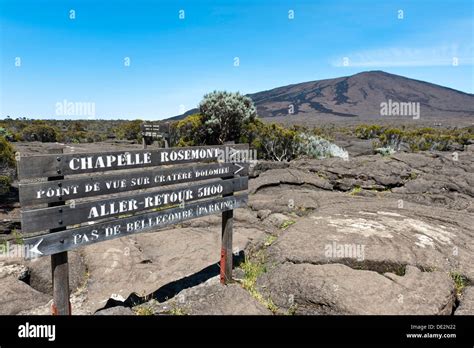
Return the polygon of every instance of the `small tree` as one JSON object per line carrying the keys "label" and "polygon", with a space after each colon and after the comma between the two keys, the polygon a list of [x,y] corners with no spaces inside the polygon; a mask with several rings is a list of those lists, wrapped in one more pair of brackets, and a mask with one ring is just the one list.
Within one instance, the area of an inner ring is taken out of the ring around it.
{"label": "small tree", "polygon": [[263,124],[259,131],[259,140],[261,144],[261,150],[264,154],[264,158],[276,161],[289,161],[296,158],[298,151],[298,132],[294,129],[289,129],[277,124]]}
{"label": "small tree", "polygon": [[256,109],[251,99],[238,93],[232,93],[224,91],[215,91],[205,95],[199,106],[200,113],[207,137],[206,143],[211,144],[222,144],[228,141],[238,141],[241,135],[243,126],[246,122],[250,122],[254,120],[256,116]]}
{"label": "small tree", "polygon": [[15,174],[15,163],[14,150],[10,143],[2,136],[0,136],[0,196],[9,192],[10,190],[10,185]]}
{"label": "small tree", "polygon": [[141,140],[141,126],[143,122],[144,121],[138,120],[132,120],[134,121],[129,121],[125,122],[119,126],[115,129],[116,136],[120,139],[133,140]]}
{"label": "small tree", "polygon": [[204,140],[202,118],[200,114],[194,114],[176,122],[172,123],[171,128],[171,144],[179,146],[195,146],[203,144]]}
{"label": "small tree", "polygon": [[0,169],[6,167],[11,167],[15,166],[15,163],[14,150],[10,143],[2,136],[0,136]]}
{"label": "small tree", "polygon": [[41,123],[34,123],[24,128],[22,134],[23,139],[27,141],[55,142],[58,140],[59,131],[54,127]]}

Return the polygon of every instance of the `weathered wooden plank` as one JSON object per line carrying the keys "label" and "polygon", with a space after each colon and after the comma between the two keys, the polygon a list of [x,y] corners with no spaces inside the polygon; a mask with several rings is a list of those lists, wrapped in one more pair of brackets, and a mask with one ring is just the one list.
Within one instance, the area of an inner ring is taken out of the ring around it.
{"label": "weathered wooden plank", "polygon": [[197,200],[231,194],[235,191],[240,191],[248,189],[248,177],[239,177],[226,180],[215,180],[204,183],[172,189],[155,191],[148,191],[125,196],[118,197],[73,204],[73,205],[26,210],[22,211],[22,232],[26,233],[73,225],[86,222],[90,222],[117,216],[137,213],[141,211],[156,209],[169,205],[181,204],[184,199],[184,204]]}
{"label": "weathered wooden plank", "polygon": [[105,174],[97,176],[86,176],[52,182],[20,183],[19,188],[20,203],[22,207],[46,203],[62,201],[103,195],[150,188],[216,178],[232,176],[237,174],[241,176],[248,175],[248,163],[216,163],[204,165],[200,164],[182,166],[163,169],[159,167],[145,169],[143,170],[111,175]]}
{"label": "weathered wooden plank", "polygon": [[17,164],[19,178],[21,179],[90,173],[137,168],[145,168],[154,166],[198,162],[221,160],[224,162],[232,162],[232,157],[237,158],[240,152],[248,151],[248,144],[237,144],[231,145],[191,147],[158,149],[110,152],[94,153],[81,153],[57,155],[41,155],[37,156],[21,157]]}
{"label": "weathered wooden plank", "polygon": [[214,214],[244,206],[248,200],[248,194],[242,194],[229,197],[224,197],[201,202],[190,203],[183,208],[174,208],[158,212],[152,212],[95,224],[54,233],[46,234],[25,239],[25,243],[29,251],[27,257],[30,258],[49,255],[108,240],[142,232],[153,231],[167,226],[203,216]]}

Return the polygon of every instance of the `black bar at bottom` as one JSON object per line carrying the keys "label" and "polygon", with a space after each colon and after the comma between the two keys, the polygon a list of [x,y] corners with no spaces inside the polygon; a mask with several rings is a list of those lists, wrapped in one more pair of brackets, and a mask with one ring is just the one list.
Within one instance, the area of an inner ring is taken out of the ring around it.
{"label": "black bar at bottom", "polygon": [[[256,316],[124,316],[72,316],[64,317],[42,316],[2,316],[0,320],[0,344],[2,348],[18,345],[39,345],[44,348],[54,343],[64,345],[73,344],[86,346],[86,344],[115,345],[134,347],[147,344],[157,344],[153,346],[184,344],[191,346],[197,344],[216,345],[229,338],[229,330],[232,334],[232,344],[277,344],[287,346],[315,346],[323,343],[327,345],[344,345],[351,346],[355,344],[386,346],[410,345],[431,347],[440,345],[448,347],[465,346],[472,347],[474,340],[474,316],[447,316],[443,317],[423,316],[281,316],[260,317]],[[19,326],[27,323],[38,325],[55,325],[55,341],[51,342],[46,338],[18,338]],[[433,334],[452,335],[434,339]],[[425,330],[415,329],[411,326],[427,326]],[[422,334],[415,338],[414,334]],[[430,324],[434,329],[428,329]]]}

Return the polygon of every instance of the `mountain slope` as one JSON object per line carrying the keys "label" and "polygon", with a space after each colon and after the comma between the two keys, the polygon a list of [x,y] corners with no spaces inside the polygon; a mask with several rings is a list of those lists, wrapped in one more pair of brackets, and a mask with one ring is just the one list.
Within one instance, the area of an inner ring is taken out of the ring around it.
{"label": "mountain slope", "polygon": [[[413,102],[420,104],[420,118],[434,118],[439,119],[474,116],[474,95],[441,86],[380,71],[369,71],[345,77],[300,83],[281,87],[248,95],[255,103],[259,116],[263,118],[277,117],[303,119],[338,119],[353,118],[363,120],[379,119],[386,116],[381,116],[381,103],[396,102]],[[173,118],[178,119],[198,111],[194,109],[182,115]],[[288,112],[292,108],[293,113]]]}

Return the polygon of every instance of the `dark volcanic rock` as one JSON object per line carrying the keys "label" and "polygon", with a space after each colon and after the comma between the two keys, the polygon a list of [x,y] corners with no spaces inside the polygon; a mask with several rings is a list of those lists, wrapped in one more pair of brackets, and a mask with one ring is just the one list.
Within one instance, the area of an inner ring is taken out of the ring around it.
{"label": "dark volcanic rock", "polygon": [[290,163],[285,161],[280,162],[272,161],[258,161],[255,165],[250,167],[250,171],[249,176],[253,178],[259,176],[260,174],[269,170],[280,169],[284,169],[289,167]]}
{"label": "dark volcanic rock", "polygon": [[400,276],[390,273],[381,274],[371,271],[354,270],[346,266],[338,264],[325,265],[297,264],[286,263],[275,267],[260,279],[259,284],[262,293],[270,296],[282,312],[292,312],[296,314],[340,314],[401,315],[414,314],[423,315],[451,314],[455,299],[452,281],[447,273],[439,272],[422,272],[415,267],[407,267],[406,275]]}
{"label": "dark volcanic rock", "polygon": [[[51,260],[49,257],[43,257],[24,263],[30,269],[30,286],[37,290],[47,294],[52,295]],[[69,271],[69,284],[71,293],[75,291],[79,287],[84,284],[86,276],[86,267],[82,260],[80,253],[76,251],[71,251],[68,253]]]}
{"label": "dark volcanic rock", "polygon": [[455,312],[456,315],[474,315],[474,287],[472,286],[468,286],[470,287],[465,288],[462,295],[460,299],[460,304],[456,311]]}
{"label": "dark volcanic rock", "polygon": [[182,291],[172,299],[163,303],[158,303],[154,301],[141,305],[149,308],[156,314],[177,313],[192,315],[267,315],[272,314],[269,310],[260,303],[238,284],[233,284],[225,285],[220,284],[218,278],[214,278],[202,284]]}
{"label": "dark volcanic rock", "polygon": [[275,170],[270,170],[263,173],[258,177],[249,183],[249,193],[255,193],[259,190],[265,187],[283,184],[297,185],[307,185],[326,190],[331,190],[332,186],[325,179],[297,169],[273,169]]}
{"label": "dark volcanic rock", "polygon": [[29,310],[46,304],[50,301],[50,297],[34,289],[20,279],[24,278],[24,273],[27,272],[27,268],[22,265],[13,263],[9,264],[2,263],[0,265],[0,315],[15,315],[25,310]]}

